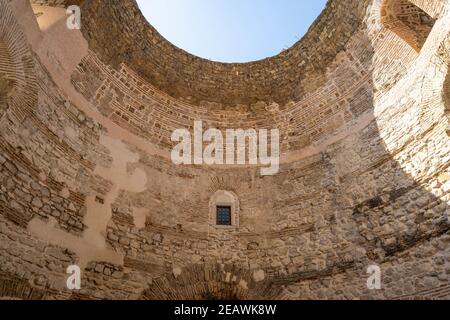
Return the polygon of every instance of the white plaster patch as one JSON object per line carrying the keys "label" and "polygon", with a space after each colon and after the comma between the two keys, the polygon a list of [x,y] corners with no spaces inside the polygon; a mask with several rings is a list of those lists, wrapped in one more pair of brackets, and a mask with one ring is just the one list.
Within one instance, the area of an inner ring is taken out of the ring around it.
{"label": "white plaster patch", "polygon": [[136,169],[133,173],[129,174],[127,170],[128,163],[136,163],[139,159],[139,155],[134,153],[129,150],[123,142],[103,135],[100,139],[100,143],[109,149],[112,160],[111,168],[107,168],[100,166],[96,167],[94,173],[113,183],[113,187],[105,197],[103,205],[95,201],[97,195],[93,194],[87,197],[86,203],[87,211],[84,222],[87,227],[82,238],[74,236],[67,232],[57,228],[57,221],[52,219],[48,224],[37,218],[31,221],[28,226],[28,230],[42,239],[52,244],[66,248],[76,253],[79,259],[78,263],[81,269],[84,269],[90,261],[102,261],[111,263],[117,265],[123,265],[123,255],[116,252],[108,248],[105,237],[107,227],[112,215],[112,211],[111,207],[121,190],[138,193],[144,191],[147,181],[146,173],[140,169]]}
{"label": "white plaster patch", "polygon": [[28,230],[42,240],[46,241],[51,244],[66,248],[75,253],[79,258],[78,264],[82,270],[86,267],[89,261],[103,261],[118,265],[123,265],[123,256],[113,251],[96,246],[94,246],[84,238],[80,238],[65,231],[57,228],[57,222],[54,218],[50,218],[49,222],[46,223],[36,217],[28,224]]}
{"label": "white plaster patch", "polygon": [[87,198],[87,213],[85,219],[85,223],[88,227],[85,232],[85,236],[90,242],[105,247],[105,232],[112,215],[111,207],[121,190],[137,193],[145,191],[145,187],[147,182],[147,178],[145,172],[141,169],[137,169],[130,175],[127,170],[128,163],[136,163],[139,159],[139,155],[130,151],[123,142],[103,135],[100,139],[100,143],[109,149],[111,153],[112,161],[111,167],[107,168],[100,166],[96,167],[94,173],[113,183],[112,190],[105,196],[103,204],[97,202],[95,193]]}

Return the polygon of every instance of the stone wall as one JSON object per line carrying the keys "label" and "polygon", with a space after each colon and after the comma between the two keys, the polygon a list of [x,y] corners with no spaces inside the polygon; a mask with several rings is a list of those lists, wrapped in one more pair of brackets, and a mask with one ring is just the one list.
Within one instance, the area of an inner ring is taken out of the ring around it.
{"label": "stone wall", "polygon": [[[97,1],[83,3],[85,29],[81,31],[90,47],[69,77],[54,68],[54,57],[63,62],[66,54],[50,46],[46,52],[24,46],[19,56],[31,58],[36,96],[33,104],[17,117],[13,108],[5,109],[1,122],[0,149],[0,297],[49,299],[364,299],[450,298],[449,144],[445,97],[449,61],[450,10],[419,6],[436,21],[419,53],[382,22],[382,0],[369,1],[332,1],[306,37],[286,54],[260,63],[238,66],[243,69],[258,66],[265,72],[271,71],[267,64],[296,56],[296,52],[321,29],[323,51],[318,51],[301,68],[317,70],[321,80],[297,96],[294,87],[305,80],[293,78],[286,101],[270,102],[280,91],[269,99],[259,79],[245,80],[245,85],[257,87],[233,109],[238,94],[230,94],[228,102],[223,100],[228,91],[217,89],[215,79],[207,89],[187,75],[174,88],[208,97],[210,103],[200,103],[200,95],[188,102],[135,63],[149,50],[135,46],[128,56],[122,51],[140,35],[129,33],[114,46],[101,46],[108,38],[94,33],[99,11],[112,18],[113,27],[119,30],[132,23],[147,29],[133,1],[121,1],[96,12]],[[282,164],[278,175],[263,178],[256,167],[175,166],[168,157],[171,130],[190,127],[200,118],[211,128],[280,128],[282,132]],[[224,230],[211,223],[209,202],[221,190],[234,193],[239,199],[239,227]],[[70,292],[65,286],[66,268],[73,263],[83,267],[82,290]],[[382,269],[382,290],[367,290],[367,267],[376,264]],[[12,28],[24,39],[31,29],[21,29],[8,2],[0,0],[0,12],[6,12]],[[155,43],[154,55],[172,46],[150,31],[143,44]],[[338,45],[323,34],[334,28],[344,38]],[[227,71],[219,70],[237,66],[212,64],[220,77],[227,80]],[[343,19],[353,6],[357,6],[358,19]],[[38,33],[43,36],[67,38],[69,34]],[[269,88],[274,78],[261,74]],[[124,17],[132,12],[136,17],[125,24]],[[170,65],[162,64],[161,70],[170,70]],[[192,56],[192,61],[210,64]]]}

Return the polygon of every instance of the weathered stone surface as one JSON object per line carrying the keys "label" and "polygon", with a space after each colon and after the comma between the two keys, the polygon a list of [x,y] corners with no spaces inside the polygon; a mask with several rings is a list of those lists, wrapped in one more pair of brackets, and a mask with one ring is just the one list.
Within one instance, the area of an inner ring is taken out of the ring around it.
{"label": "weathered stone surface", "polygon": [[[0,66],[11,66],[11,61],[23,61],[8,70],[7,78],[19,79],[8,92],[8,107],[0,109],[0,296],[66,299],[82,297],[88,299],[209,299],[369,299],[450,298],[449,138],[446,131],[449,123],[450,3],[431,0],[333,0],[302,41],[275,58],[249,64],[229,65],[205,61],[174,48],[147,25],[133,1],[81,1],[85,28],[80,31],[45,33],[50,40],[43,51],[26,41],[43,37],[35,25],[16,21],[23,13],[36,18],[39,26],[57,11],[47,6],[66,7],[66,0],[33,0],[35,12],[14,12],[8,1],[0,1]],[[189,128],[200,118],[208,128],[280,128],[282,157],[279,174],[261,178],[256,167],[176,166],[170,161],[171,135],[174,129]],[[239,203],[238,225],[219,229],[212,221],[210,203],[214,193],[225,190],[234,193]],[[64,287],[67,265],[83,263],[83,289],[75,296]],[[377,264],[382,272],[382,290],[367,290],[367,267]],[[63,39],[81,41],[69,54],[57,45]],[[60,9],[60,22],[66,13]]]}

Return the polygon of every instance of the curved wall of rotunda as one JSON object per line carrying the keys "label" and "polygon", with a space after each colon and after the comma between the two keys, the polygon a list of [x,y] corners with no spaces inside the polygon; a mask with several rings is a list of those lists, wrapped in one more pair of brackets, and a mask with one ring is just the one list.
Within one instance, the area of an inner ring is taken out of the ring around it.
{"label": "curved wall of rotunda", "polygon": [[[170,44],[145,20],[134,0],[45,1],[0,0],[0,297],[47,299],[403,299],[413,297],[450,298],[450,157],[449,130],[450,2],[441,0],[332,0],[302,40],[276,57],[245,64],[224,64],[197,58]],[[262,177],[259,166],[177,165],[171,161],[172,131],[182,128],[194,131],[194,122],[202,120],[205,129],[279,129],[281,154],[279,174]],[[81,30],[68,30],[66,6],[73,4],[81,6]],[[67,266],[78,265],[82,271],[81,290],[67,290]],[[367,289],[368,268],[375,265],[382,270],[382,289]],[[231,226],[217,226],[215,206],[231,208]]]}

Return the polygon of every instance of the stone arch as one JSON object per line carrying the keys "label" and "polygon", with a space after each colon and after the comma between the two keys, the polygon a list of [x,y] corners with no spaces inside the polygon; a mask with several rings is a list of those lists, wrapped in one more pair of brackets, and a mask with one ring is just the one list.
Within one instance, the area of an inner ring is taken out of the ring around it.
{"label": "stone arch", "polygon": [[234,265],[222,265],[210,263],[201,265],[193,265],[182,268],[177,268],[179,272],[174,272],[154,280],[150,286],[140,295],[140,300],[257,300],[261,299],[270,300],[275,300],[279,298],[283,291],[282,287],[265,278],[260,276],[261,270],[253,271],[241,268]]}
{"label": "stone arch", "polygon": [[2,1],[0,4],[0,71],[0,120],[7,110],[11,109],[11,114],[20,121],[24,119],[27,113],[34,109],[37,103],[37,83],[35,75],[34,64],[33,58],[25,36],[16,18],[10,8],[8,2]]}
{"label": "stone arch", "polygon": [[384,0],[381,7],[381,20],[384,26],[399,36],[403,40],[411,46],[415,51],[420,52],[428,37],[435,23],[436,19],[432,18],[429,14],[408,0]]}

